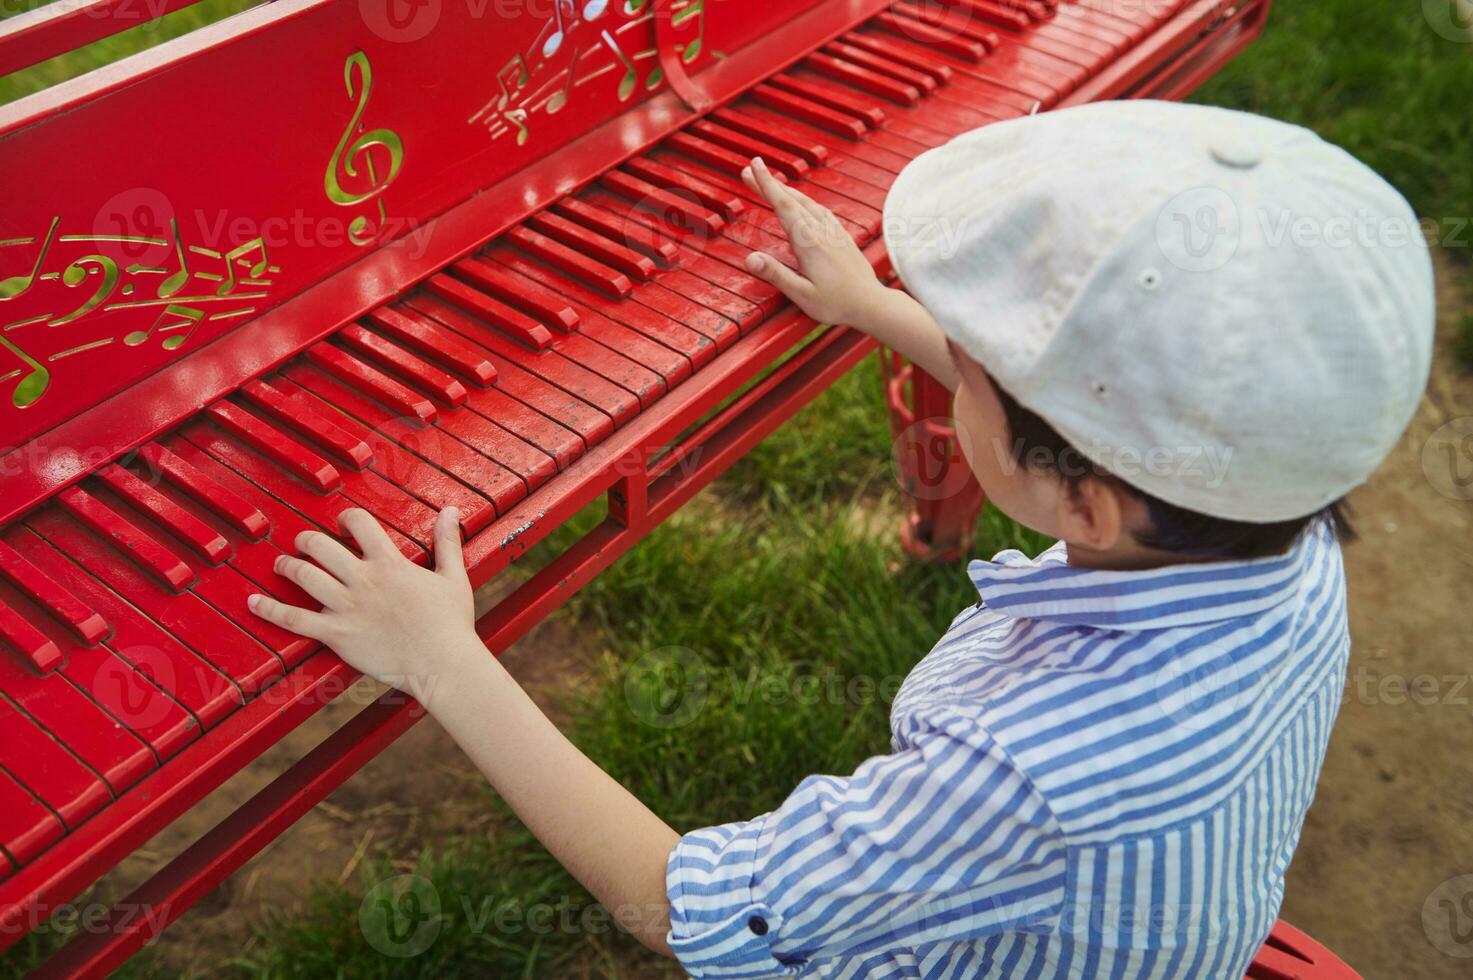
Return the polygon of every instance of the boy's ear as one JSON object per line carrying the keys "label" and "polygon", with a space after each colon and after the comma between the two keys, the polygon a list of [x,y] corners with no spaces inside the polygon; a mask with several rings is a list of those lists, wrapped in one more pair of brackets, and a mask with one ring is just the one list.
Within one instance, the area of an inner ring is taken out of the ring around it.
{"label": "boy's ear", "polygon": [[1093,550],[1104,551],[1114,547],[1126,529],[1126,519],[1119,491],[1107,481],[1093,476],[1087,476],[1077,481],[1067,481],[1061,493],[1057,495],[1057,520],[1061,538],[1071,543]]}

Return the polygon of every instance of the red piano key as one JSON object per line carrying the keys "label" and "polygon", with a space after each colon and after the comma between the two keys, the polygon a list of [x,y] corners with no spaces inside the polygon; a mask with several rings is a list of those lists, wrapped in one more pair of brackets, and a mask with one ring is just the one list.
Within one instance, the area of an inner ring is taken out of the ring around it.
{"label": "red piano key", "polygon": [[79,688],[84,690],[125,727],[146,743],[160,760],[167,759],[202,735],[198,720],[171,697],[142,674],[129,662],[104,645],[81,651],[68,657],[61,671]]}
{"label": "red piano key", "polygon": [[[421,503],[371,470],[359,474],[367,486],[378,486],[379,493],[363,502],[345,494],[318,495],[295,478],[283,475],[280,470],[215,427],[202,423],[191,423],[166,439],[172,449],[212,478],[261,508],[272,520],[271,540],[282,552],[295,553],[297,535],[311,529],[339,536],[341,512],[359,505],[380,517],[399,550],[413,561],[422,559],[433,535],[407,537],[397,523]],[[384,521],[385,512],[394,519]]]}
{"label": "red piano key", "polygon": [[186,638],[189,645],[202,659],[232,679],[248,697],[284,672],[283,662],[192,592],[173,594],[128,563],[118,562],[103,541],[63,511],[47,507],[25,519],[29,529],[80,566],[91,570],[107,587],[177,637]]}
{"label": "red piano key", "polygon": [[616,298],[628,297],[634,286],[627,276],[544,235],[522,225],[508,231],[504,237],[506,241],[550,265],[606,291]]}
{"label": "red piano key", "polygon": [[[444,274],[437,274],[429,278],[423,285],[425,291],[461,308],[485,321],[510,337],[536,350],[544,350],[552,344],[553,338],[547,327],[523,313],[485,293],[474,289],[458,279]],[[552,247],[558,244],[544,239]]]}
{"label": "red piano key", "polygon": [[823,49],[824,53],[841,58],[845,61],[883,75],[895,81],[911,86],[921,93],[935,93],[941,80],[938,76],[903,64],[846,41],[833,41]]}
{"label": "red piano key", "polygon": [[7,541],[25,548],[38,565],[108,619],[115,629],[108,646],[189,710],[208,728],[243,703],[239,689],[229,678],[118,595],[25,528],[15,525],[3,532]]}
{"label": "red piano key", "polygon": [[[1026,11],[989,2],[989,0],[954,0],[952,5],[985,21],[1010,31],[1018,32],[1032,26],[1033,19]],[[907,2],[901,6],[910,10],[925,8],[923,4]]]}
{"label": "red piano key", "polygon": [[710,118],[730,129],[761,140],[765,143],[782,149],[803,159],[813,166],[818,167],[826,161],[828,154],[827,148],[820,143],[792,138],[791,132],[770,124],[735,108],[728,106],[715,111]]}
{"label": "red piano key", "polygon": [[867,100],[862,94],[811,75],[800,75],[793,72],[788,72],[773,77],[771,85],[866,122],[871,127],[881,127],[888,116],[885,110]]}
{"label": "red piano key", "polygon": [[827,53],[816,53],[804,61],[805,66],[838,82],[903,105],[913,105],[921,99],[923,87],[893,78],[889,74],[876,71],[864,65]]}
{"label": "red piano key", "polygon": [[665,240],[646,229],[623,220],[617,215],[577,198],[564,198],[553,204],[553,210],[564,217],[613,240],[624,242],[628,247],[645,255],[665,269],[677,264],[679,252],[671,241]]}
{"label": "red piano key", "polygon": [[667,190],[688,193],[696,198],[701,204],[722,216],[727,221],[733,221],[743,213],[745,205],[740,197],[726,192],[709,182],[689,177],[661,164],[649,156],[639,156],[626,161],[624,167],[633,176],[650,184]]}
{"label": "red piano key", "polygon": [[48,732],[103,779],[114,792],[121,792],[156,766],[156,758],[146,745],[82,692],[63,674],[54,672],[38,678],[13,658],[0,656],[0,691],[9,702],[37,726]]}
{"label": "red piano key", "polygon": [[[722,148],[728,153],[734,154],[743,164],[735,173],[737,177],[753,157],[761,156],[773,171],[797,182],[812,172],[812,167],[803,155],[790,152],[782,146],[737,130],[708,119],[694,121],[688,128],[690,133]],[[680,149],[679,143],[671,143],[675,148]]]}
{"label": "red piano key", "polygon": [[752,102],[839,136],[856,141],[862,139],[868,128],[866,122],[851,114],[840,112],[820,103],[767,83],[763,83],[756,86],[746,94]]}
{"label": "red piano key", "polygon": [[0,575],[69,629],[74,636],[85,645],[94,645],[109,636],[111,628],[102,615],[87,606],[84,602],[10,545],[0,541]]}
{"label": "red piano key", "polygon": [[405,383],[433,396],[446,405],[453,407],[463,404],[467,397],[467,391],[463,384],[449,374],[383,337],[356,324],[348,324],[337,333],[333,339],[356,354],[392,373]]}
{"label": "red piano key", "polygon": [[936,27],[916,18],[893,12],[884,12],[868,23],[901,37],[913,40],[919,44],[934,48],[942,53],[973,62],[979,61],[986,55],[987,47],[983,42],[968,36]]}
{"label": "red piano key", "polygon": [[151,573],[176,592],[181,592],[195,581],[195,573],[169,549],[146,534],[136,526],[75,485],[62,492],[57,498],[58,503],[73,516],[130,557],[140,566]]}
{"label": "red piano key", "polygon": [[176,455],[157,443],[149,443],[139,448],[138,457],[154,473],[159,473],[170,483],[216,514],[241,533],[252,539],[264,537],[270,530],[270,523],[262,512],[202,474]]}
{"label": "red piano key", "polygon": [[479,290],[512,306],[550,327],[565,333],[579,329],[580,317],[560,296],[550,290],[536,289],[529,290],[510,281],[499,267],[486,261],[478,255],[457,261],[449,269],[451,274]]}
{"label": "red piano key", "polygon": [[495,369],[485,357],[482,350],[433,323],[408,318],[388,306],[375,309],[364,316],[363,320],[384,335],[455,372],[462,378],[482,387],[492,385],[496,379]]}
{"label": "red piano key", "polygon": [[504,340],[488,333],[481,337],[484,330],[458,310],[429,297],[412,297],[411,302],[446,325],[482,343],[493,353],[540,377],[604,412],[619,426],[632,417],[663,387],[657,375],[614,352],[602,349],[596,352],[583,348],[590,360],[581,363],[569,343],[577,335],[572,335],[560,343],[556,349],[529,356],[513,347]]}
{"label": "red piano key", "polygon": [[[739,175],[748,164],[752,155],[734,151],[709,140],[701,138],[683,131],[673,134],[665,140],[663,147],[675,150],[712,169],[731,175]],[[783,168],[773,167],[774,171],[780,173],[784,177],[788,176]],[[788,155],[784,155],[789,162],[797,159]],[[746,139],[738,134],[733,134],[740,140]]]}
{"label": "red piano key", "polygon": [[657,313],[644,303],[644,297],[661,290],[657,285],[638,290],[634,302],[609,304],[596,292],[571,280],[558,278],[554,273],[511,250],[492,252],[494,259],[523,277],[565,292],[569,299],[579,304],[580,315],[585,316],[592,311],[624,324],[648,336],[657,338],[667,336],[699,366],[710,360],[717,351],[735,341],[739,334],[735,323],[711,311],[688,304],[694,323]]}
{"label": "red piano key", "polygon": [[544,211],[530,217],[526,222],[529,227],[638,280],[647,281],[653,278],[657,270],[655,264],[651,259],[616,241],[612,241],[593,231],[553,212]]}
{"label": "red piano key", "polygon": [[639,208],[662,215],[669,214],[686,226],[699,233],[709,235],[717,234],[727,222],[723,214],[708,208],[694,192],[673,190],[658,186],[632,173],[616,169],[605,174],[599,179],[599,184],[610,191],[628,198]]}
{"label": "red piano key", "polygon": [[301,477],[322,494],[331,491],[342,485],[342,476],[334,466],[311,450],[276,430],[231,402],[221,401],[207,408],[204,414],[211,420],[250,446]]}
{"label": "red piano key", "polygon": [[1000,38],[992,25],[977,18],[960,8],[941,8],[911,0],[900,0],[892,9],[895,16],[924,24],[953,37],[965,37],[981,44],[986,52],[994,50],[1000,45]]}
{"label": "red piano key", "polygon": [[217,565],[228,559],[232,551],[228,541],[213,528],[186,511],[156,488],[138,477],[135,473],[116,464],[110,464],[96,474],[99,481],[129,505],[151,517],[208,562]]}
{"label": "red piano key", "polygon": [[112,798],[105,784],[65,748],[4,701],[0,699],[0,745],[14,746],[25,745],[25,750],[7,755],[6,766],[13,776],[55,812],[67,827],[74,827],[103,807]]}
{"label": "red piano key", "polygon": [[327,413],[318,409],[307,400],[290,397],[266,381],[258,379],[246,384],[241,390],[241,396],[252,406],[279,423],[327,448],[354,469],[362,470],[373,462],[373,455],[368,446],[341,425]]}
{"label": "red piano key", "polygon": [[937,59],[934,54],[901,42],[891,37],[875,33],[852,31],[842,36],[843,43],[871,53],[877,58],[908,70],[930,76],[938,83],[944,83],[953,76],[953,68]]}
{"label": "red piano key", "polygon": [[321,342],[303,352],[306,360],[349,386],[378,401],[400,416],[423,425],[433,423],[438,417],[438,412],[430,401],[411,389],[341,349],[325,342]]}
{"label": "red piano key", "polygon": [[54,815],[6,772],[0,768],[0,845],[8,856],[21,866],[35,859],[43,850],[62,836],[64,828]]}
{"label": "red piano key", "polygon": [[[558,343],[558,351],[591,368],[595,358],[588,354],[589,345],[599,345],[651,370],[667,387],[691,374],[691,362],[678,351],[596,312],[591,312],[592,323],[585,323],[582,332]],[[514,281],[527,289],[543,289],[536,282],[502,267],[508,280]]]}
{"label": "red piano key", "polygon": [[[516,475],[469,448],[438,427],[418,427],[309,364],[300,361],[289,364],[284,373],[294,384],[351,418],[376,451],[375,471],[391,484],[403,489],[435,510],[454,505],[462,512],[462,523],[469,535],[489,524],[496,515],[526,495],[525,484]],[[505,367],[493,361],[505,383]]]}
{"label": "red piano key", "polygon": [[43,674],[54,669],[61,663],[62,657],[59,647],[17,611],[0,602],[0,640],[9,646],[37,671]]}

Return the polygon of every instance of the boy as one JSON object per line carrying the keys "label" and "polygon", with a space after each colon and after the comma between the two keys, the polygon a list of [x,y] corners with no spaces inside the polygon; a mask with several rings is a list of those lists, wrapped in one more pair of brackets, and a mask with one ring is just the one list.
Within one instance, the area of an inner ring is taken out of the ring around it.
{"label": "boy", "polygon": [[1388,453],[1416,409],[1431,361],[1432,289],[1429,259],[1407,203],[1373,172],[1303,129],[1215,108],[1139,102],[1092,105],[989,126],[921,156],[897,178],[886,205],[886,246],[908,294],[883,286],[831,213],[776,180],[758,159],[743,177],[776,208],[800,262],[796,272],[758,253],[748,263],[818,321],[850,324],[903,354],[956,392],[954,416],[965,455],[991,502],[1017,521],[1061,540],[1034,560],[1012,551],[968,567],[980,595],[907,679],[892,707],[893,754],[865,761],[851,777],[810,776],[775,812],[680,836],[566,742],[476,639],[454,513],[441,515],[435,572],[405,562],[366,512],[343,516],[365,557],[311,532],[278,568],[325,605],[319,614],[253,598],[259,615],[331,645],[352,665],[418,696],[553,854],[650,947],[675,957],[695,977],[1240,977],[1272,925],[1342,691],[1348,649],[1336,503]]}

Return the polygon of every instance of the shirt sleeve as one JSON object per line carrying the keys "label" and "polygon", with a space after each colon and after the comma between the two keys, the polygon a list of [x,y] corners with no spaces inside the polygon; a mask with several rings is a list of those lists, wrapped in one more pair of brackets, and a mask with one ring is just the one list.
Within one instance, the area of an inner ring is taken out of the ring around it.
{"label": "shirt sleeve", "polygon": [[691,976],[731,978],[798,974],[824,960],[978,937],[1006,930],[1046,928],[1063,904],[1066,851],[1058,824],[1034,787],[987,734],[953,725],[962,735],[929,728],[893,755],[870,758],[850,777],[815,776],[805,779],[779,808],[756,819],[699,830],[685,835],[672,850],[667,867],[667,893],[671,908],[670,947]]}

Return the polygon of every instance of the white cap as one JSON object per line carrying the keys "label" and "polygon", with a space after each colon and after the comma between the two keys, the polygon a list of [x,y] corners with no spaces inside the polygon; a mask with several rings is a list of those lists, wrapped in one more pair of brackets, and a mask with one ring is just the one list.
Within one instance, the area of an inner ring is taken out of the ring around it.
{"label": "white cap", "polygon": [[886,248],[903,283],[958,345],[985,367],[996,382],[1099,466],[1139,489],[1184,509],[1223,518],[1265,523],[1310,515],[1364,481],[1393,447],[1417,408],[1429,371],[1435,323],[1431,260],[1416,217],[1401,195],[1367,166],[1305,129],[1246,113],[1165,102],[1133,101],[1092,104],[989,125],[919,156],[894,181],[884,212]]}

